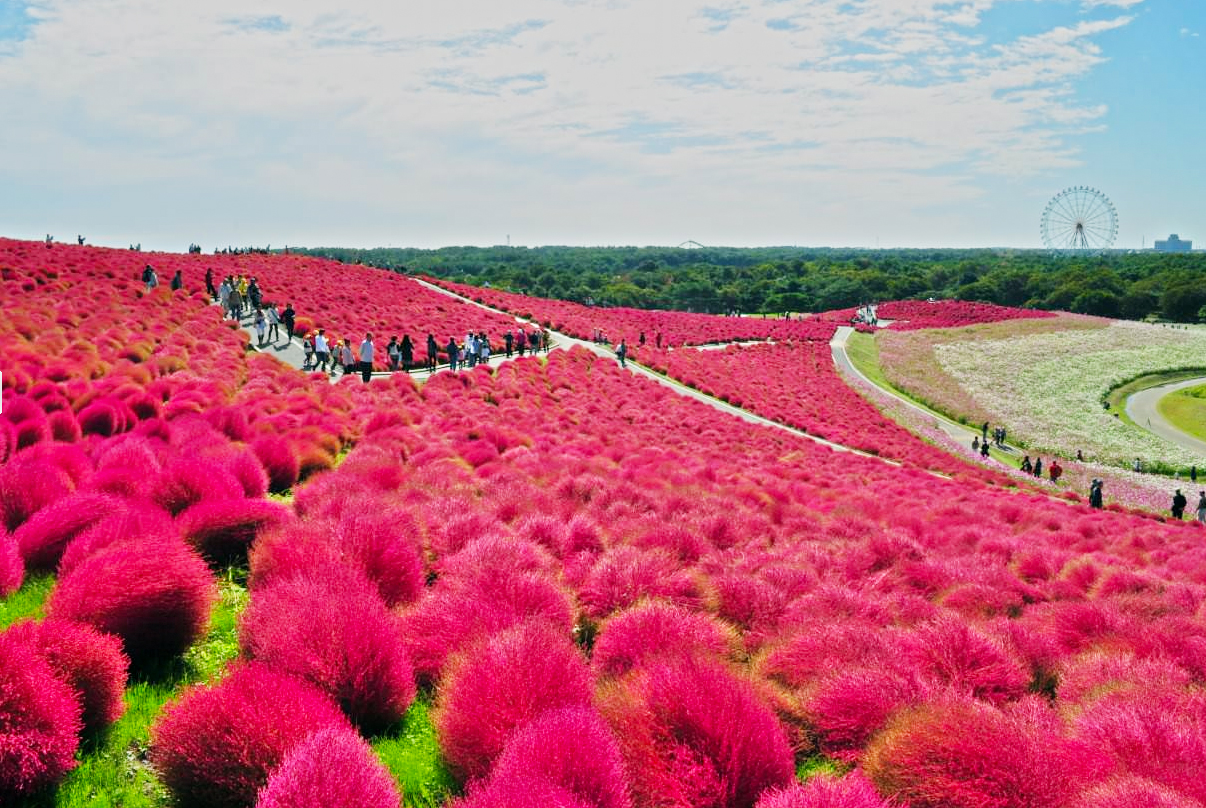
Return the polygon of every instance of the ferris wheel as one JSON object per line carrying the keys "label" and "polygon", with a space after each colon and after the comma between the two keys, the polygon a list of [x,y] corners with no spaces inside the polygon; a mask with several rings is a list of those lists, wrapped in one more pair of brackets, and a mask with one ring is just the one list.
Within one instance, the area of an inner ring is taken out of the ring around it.
{"label": "ferris wheel", "polygon": [[1061,191],[1046,205],[1041,220],[1041,233],[1044,244],[1053,251],[1082,253],[1099,252],[1110,248],[1116,239],[1118,230],[1118,217],[1114,205],[1106,195],[1097,189],[1085,186],[1075,186]]}

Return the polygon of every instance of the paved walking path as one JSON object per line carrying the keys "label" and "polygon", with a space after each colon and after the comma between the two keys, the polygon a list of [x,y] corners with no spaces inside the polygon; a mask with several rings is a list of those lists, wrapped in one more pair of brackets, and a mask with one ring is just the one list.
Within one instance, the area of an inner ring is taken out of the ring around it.
{"label": "paved walking path", "polygon": [[[847,342],[855,329],[850,326],[840,326],[831,341],[830,346],[835,364],[914,410],[934,419],[935,424],[952,439],[970,446],[972,439],[981,435],[982,431],[974,427],[962,424],[931,411],[892,390],[878,386],[859,370],[850,359],[847,350]],[[994,444],[995,449],[1012,454],[1017,453],[1018,449],[1007,444],[1002,447]],[[881,325],[892,321],[880,321]]]}
{"label": "paved walking path", "polygon": [[1158,401],[1168,394],[1184,388],[1206,384],[1206,378],[1196,378],[1149,388],[1128,396],[1125,407],[1127,414],[1134,423],[1160,437],[1190,451],[1206,456],[1206,442],[1184,432],[1165,419],[1158,409]]}

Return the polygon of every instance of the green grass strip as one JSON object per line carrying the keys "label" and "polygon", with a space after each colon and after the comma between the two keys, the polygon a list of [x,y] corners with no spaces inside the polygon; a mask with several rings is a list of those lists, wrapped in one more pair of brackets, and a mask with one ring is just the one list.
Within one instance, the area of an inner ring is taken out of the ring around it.
{"label": "green grass strip", "polygon": [[1206,386],[1199,386],[1176,391],[1164,396],[1159,401],[1157,406],[1161,415],[1180,431],[1202,440],[1206,440]]}
{"label": "green grass strip", "polygon": [[372,740],[373,749],[397,782],[406,808],[435,808],[445,803],[456,791],[456,782],[442,758],[434,725],[432,721],[430,696],[421,692],[398,726]]}
{"label": "green grass strip", "polygon": [[48,573],[27,574],[21,588],[6,599],[0,600],[0,631],[17,622],[27,618],[38,619],[42,617],[45,602],[54,584],[54,576]]}

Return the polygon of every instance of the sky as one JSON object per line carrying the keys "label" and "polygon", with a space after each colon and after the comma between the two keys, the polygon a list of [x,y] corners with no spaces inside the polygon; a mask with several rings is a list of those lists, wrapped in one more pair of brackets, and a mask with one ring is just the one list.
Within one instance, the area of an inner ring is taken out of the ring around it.
{"label": "sky", "polygon": [[442,0],[438,2],[347,0],[0,0],[0,236],[87,240],[91,243],[182,251],[195,241],[207,251],[225,246],[668,245],[915,247],[1041,247],[1039,220],[1049,198],[1070,185],[1097,187],[1113,201],[1120,219],[1116,247],[1137,248],[1174,232],[1206,245],[1206,1],[1186,0]]}

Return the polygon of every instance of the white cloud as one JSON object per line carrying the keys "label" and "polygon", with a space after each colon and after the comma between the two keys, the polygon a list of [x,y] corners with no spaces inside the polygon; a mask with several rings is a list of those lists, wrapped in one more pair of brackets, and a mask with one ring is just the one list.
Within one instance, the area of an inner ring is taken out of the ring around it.
{"label": "white cloud", "polygon": [[[244,200],[247,221],[290,222],[271,208],[361,216],[367,234],[398,220],[429,225],[412,239],[431,243],[495,230],[499,218],[525,219],[549,233],[643,232],[650,222],[722,221],[738,199],[744,210],[766,211],[768,233],[830,207],[890,208],[903,194],[918,208],[980,196],[977,177],[1059,170],[1077,161],[1073,135],[1100,125],[1105,108],[1078,104],[1073,85],[1105,58],[1094,39],[1131,18],[1087,19],[1007,42],[992,42],[980,28],[982,16],[1004,0],[783,0],[770,4],[683,0],[526,0],[505,3],[447,0],[437,3],[305,0],[212,0],[205,5],[165,0],[42,0],[36,9],[41,22],[0,66],[0,175],[54,187],[139,188],[170,203],[196,193]],[[1142,0],[1083,0],[1083,7],[1131,7]],[[0,207],[0,224],[17,216]]]}

